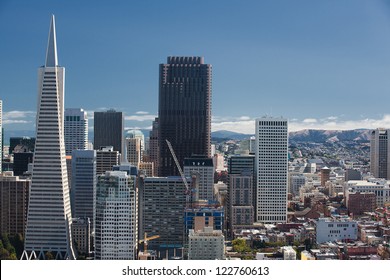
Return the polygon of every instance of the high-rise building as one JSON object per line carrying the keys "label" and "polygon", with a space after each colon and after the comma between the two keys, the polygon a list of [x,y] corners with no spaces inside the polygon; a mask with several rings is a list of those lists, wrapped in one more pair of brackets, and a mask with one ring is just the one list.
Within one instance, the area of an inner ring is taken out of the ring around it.
{"label": "high-rise building", "polygon": [[233,155],[228,158],[228,174],[242,174],[242,172],[255,174],[254,173],[255,163],[255,156],[253,155]]}
{"label": "high-rise building", "polygon": [[82,218],[84,219],[89,218],[93,227],[93,218],[94,214],[93,207],[94,196],[96,189],[96,150],[73,150],[72,155],[72,162],[71,166],[72,172],[72,179],[71,198],[72,212],[73,218]]}
{"label": "high-rise building", "polygon": [[122,112],[117,112],[114,110],[109,110],[105,112],[94,112],[94,148],[97,150],[101,149],[101,147],[109,146],[113,146],[114,151],[118,151],[123,157],[123,152],[124,144],[123,146],[124,138],[124,117]]}
{"label": "high-rise building", "polygon": [[370,147],[370,170],[372,174],[375,178],[380,178],[389,180],[390,178],[390,129],[381,129],[379,128],[371,132]]}
{"label": "high-rise building", "polygon": [[126,137],[125,141],[126,145],[126,149],[127,159],[128,162],[137,167],[138,167],[141,161],[141,142],[139,138],[128,138]]}
{"label": "high-rise building", "polygon": [[145,149],[145,145],[146,145],[145,141],[145,137],[142,131],[141,130],[133,129],[132,130],[128,130],[126,133],[126,138],[139,139],[140,144],[140,148],[141,160],[142,161],[143,156]]}
{"label": "high-rise building", "polygon": [[256,133],[255,170],[257,179],[256,194],[257,198],[256,205],[256,221],[266,223],[278,223],[287,222],[287,204],[288,182],[288,125],[287,120],[283,118],[263,117],[256,120]]}
{"label": "high-rise building", "polygon": [[57,58],[55,23],[53,15],[51,21],[45,65],[38,70],[39,80],[35,151],[33,162],[32,179],[27,218],[27,225],[25,237],[25,250],[22,257],[29,259],[34,258],[45,259],[49,253],[56,259],[75,259],[72,243],[71,232],[72,217],[67,173],[64,136],[64,76],[65,72],[64,68],[59,66]]}
{"label": "high-rise building", "polygon": [[29,192],[29,188],[31,183],[31,179],[22,179],[17,176],[13,176],[12,172],[8,171],[7,172],[3,172],[0,176],[0,232],[8,234],[20,234],[24,237],[26,223],[28,202]]}
{"label": "high-rise building", "polygon": [[2,119],[2,100],[0,100],[0,173],[2,172],[2,168],[3,154],[3,136]]}
{"label": "high-rise building", "polygon": [[87,112],[80,108],[65,108],[64,130],[65,144],[66,151],[66,155],[71,155],[73,150],[86,150],[88,146],[88,123]]}
{"label": "high-rise building", "polygon": [[246,225],[250,225],[254,222],[256,198],[254,185],[255,155],[233,155],[228,158],[228,187],[226,200],[227,206],[226,216],[227,220],[226,226],[227,226],[229,236],[232,236],[234,230]]}
{"label": "high-rise building", "polygon": [[13,171],[15,176],[22,176],[27,170],[28,172],[28,165],[32,163],[33,159],[33,153],[28,151],[29,150],[22,150],[22,152],[15,152],[14,154],[14,158]]}
{"label": "high-rise building", "polygon": [[185,158],[195,154],[211,157],[211,99],[212,65],[204,63],[204,57],[174,57],[168,57],[166,64],[160,64],[159,71],[159,110],[158,114],[159,136],[159,176],[166,177],[166,176],[179,175],[176,166],[166,142],[166,139],[170,141],[180,164],[182,165]]}
{"label": "high-rise building", "polygon": [[[165,256],[173,256],[176,249],[179,254],[179,249],[183,247],[184,237],[184,211],[186,204],[186,188],[181,177],[177,176],[171,177],[141,177],[139,190],[140,194],[140,205],[139,209],[140,213],[140,227],[139,236],[144,236],[145,232],[149,236],[159,235],[159,238],[149,241],[148,248],[159,252]],[[188,178],[189,184],[192,180]]]}
{"label": "high-rise building", "polygon": [[149,161],[153,162],[154,164],[154,168],[158,173],[158,165],[159,161],[158,159],[159,155],[158,140],[158,118],[154,118],[156,119],[152,122],[152,130],[150,131],[149,138],[149,147],[148,151]]}
{"label": "high-rise building", "polygon": [[129,176],[127,172],[123,171],[107,171],[105,174],[98,177],[96,192],[95,213],[95,259],[102,260],[131,260],[136,258],[138,243],[137,235],[138,227],[138,195],[133,176]]}
{"label": "high-rise building", "polygon": [[198,185],[196,197],[200,200],[214,201],[214,195],[213,191],[214,187],[214,171],[213,160],[212,158],[208,158],[204,156],[192,156],[192,157],[184,159],[184,169],[183,171],[185,176],[188,177],[196,176]]}
{"label": "high-rise building", "polygon": [[114,166],[119,164],[119,152],[114,150],[112,146],[108,146],[106,147],[102,147],[102,149],[96,151],[96,172],[97,176],[104,174],[105,174],[106,171],[111,171],[113,167]]}
{"label": "high-rise building", "polygon": [[92,248],[91,243],[91,229],[92,231],[90,219],[88,217],[86,218],[73,218],[72,227],[72,235],[78,253],[86,256],[90,256]]}
{"label": "high-rise building", "polygon": [[229,215],[229,228],[231,234],[235,229],[245,225],[252,225],[254,221],[253,190],[253,174],[244,172],[241,174],[229,174],[229,197],[228,199],[229,203],[228,207]]}
{"label": "high-rise building", "polygon": [[152,162],[141,162],[139,165],[139,172],[143,174],[147,177],[154,177],[155,175],[154,163]]}

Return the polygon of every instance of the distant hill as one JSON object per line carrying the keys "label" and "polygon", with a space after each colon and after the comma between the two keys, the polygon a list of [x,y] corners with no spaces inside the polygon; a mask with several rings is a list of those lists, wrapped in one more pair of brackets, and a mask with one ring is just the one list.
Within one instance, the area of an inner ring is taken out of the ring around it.
{"label": "distant hill", "polygon": [[[345,141],[369,141],[370,132],[371,130],[367,129],[345,130],[322,130],[307,129],[299,131],[289,133],[289,141],[308,142],[313,142],[317,143]],[[212,139],[222,139],[241,140],[248,139],[254,134],[244,134],[231,131],[223,130],[211,132]],[[31,137],[35,137],[35,131],[31,130],[32,131],[23,130],[25,131],[14,131],[4,130],[4,144],[8,146],[10,137],[20,137],[24,136]],[[92,142],[93,140],[93,132],[89,130],[89,141]],[[149,135],[149,130],[141,130],[144,134],[146,139]]]}
{"label": "distant hill", "polygon": [[317,130],[308,129],[289,133],[289,137],[290,141],[309,142],[314,142],[321,143],[325,142],[352,141],[369,141],[370,133],[371,130],[367,129],[345,130]]}
{"label": "distant hill", "polygon": [[249,138],[254,135],[248,134],[244,134],[230,131],[224,130],[218,130],[220,131],[211,132],[211,137],[214,139],[227,139],[238,140],[249,139]]}
{"label": "distant hill", "polygon": [[[345,130],[322,130],[306,129],[301,131],[289,132],[289,141],[308,142],[313,142],[317,143],[345,141],[369,141],[370,133],[371,130],[367,129]],[[243,134],[224,130],[216,131],[211,133],[212,138],[217,139],[226,139],[239,140],[248,139],[254,135],[248,134]]]}

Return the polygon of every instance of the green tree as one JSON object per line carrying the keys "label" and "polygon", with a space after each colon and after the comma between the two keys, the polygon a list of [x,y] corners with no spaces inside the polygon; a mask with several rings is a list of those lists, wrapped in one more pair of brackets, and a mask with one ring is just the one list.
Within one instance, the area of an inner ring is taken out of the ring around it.
{"label": "green tree", "polygon": [[250,252],[251,250],[249,246],[247,245],[245,240],[241,238],[237,238],[232,241],[233,249],[233,251],[237,252],[242,253]]}

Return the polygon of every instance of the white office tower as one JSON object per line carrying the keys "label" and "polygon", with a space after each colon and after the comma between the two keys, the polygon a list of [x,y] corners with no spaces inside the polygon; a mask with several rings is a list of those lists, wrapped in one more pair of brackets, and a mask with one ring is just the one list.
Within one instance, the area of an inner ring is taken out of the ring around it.
{"label": "white office tower", "polygon": [[99,176],[96,190],[95,211],[95,259],[102,260],[131,260],[135,259],[137,251],[138,213],[138,195],[136,190],[134,177],[130,176],[124,171],[108,171],[103,175]]}
{"label": "white office tower", "polygon": [[73,150],[87,150],[88,146],[88,125],[87,112],[82,109],[78,108],[69,108],[65,110],[64,129],[65,145],[66,151],[66,155],[71,155]]}
{"label": "white office tower", "polygon": [[287,202],[288,180],[288,123],[286,119],[282,118],[263,117],[256,120],[256,133],[255,169],[257,180],[256,194],[257,196],[256,205],[257,211],[257,221],[265,223],[281,223],[287,221]]}
{"label": "white office tower", "polygon": [[55,25],[54,16],[52,16],[47,49],[45,65],[38,70],[38,99],[35,152],[33,161],[32,180],[28,210],[25,240],[25,250],[21,259],[46,259],[52,257],[56,259],[75,259],[72,245],[71,230],[72,218],[67,173],[64,138],[64,68],[58,66],[57,55]]}

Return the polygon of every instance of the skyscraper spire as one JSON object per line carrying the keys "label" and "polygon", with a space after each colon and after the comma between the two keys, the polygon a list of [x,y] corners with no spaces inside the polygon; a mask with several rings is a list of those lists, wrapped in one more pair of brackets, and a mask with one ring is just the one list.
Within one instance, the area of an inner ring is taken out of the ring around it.
{"label": "skyscraper spire", "polygon": [[55,19],[54,15],[52,15],[48,39],[48,43],[47,47],[46,58],[45,67],[54,67],[58,65],[57,52],[56,38],[55,23]]}

